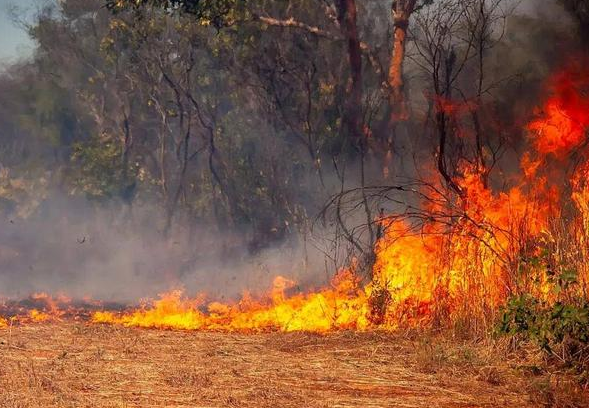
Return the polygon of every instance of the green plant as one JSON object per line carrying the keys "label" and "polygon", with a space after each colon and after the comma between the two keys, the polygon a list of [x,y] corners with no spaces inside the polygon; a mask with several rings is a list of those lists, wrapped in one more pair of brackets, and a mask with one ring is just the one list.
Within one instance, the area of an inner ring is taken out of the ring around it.
{"label": "green plant", "polygon": [[545,352],[565,365],[573,368],[580,374],[580,378],[584,383],[589,384],[589,302],[585,299],[579,298],[575,301],[550,303],[541,301],[529,295],[522,295],[510,298],[504,308],[496,330],[501,334],[514,336],[519,335],[534,342]]}

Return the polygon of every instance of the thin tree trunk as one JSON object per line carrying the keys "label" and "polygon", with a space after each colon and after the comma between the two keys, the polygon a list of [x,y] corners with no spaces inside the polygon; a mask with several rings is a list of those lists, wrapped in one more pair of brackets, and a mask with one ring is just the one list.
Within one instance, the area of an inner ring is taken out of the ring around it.
{"label": "thin tree trunk", "polygon": [[362,78],[362,62],[361,43],[359,39],[357,24],[357,9],[355,0],[337,0],[336,4],[339,24],[343,31],[348,43],[348,54],[351,76],[351,86],[347,103],[345,116],[344,120],[355,147],[362,151],[365,150],[366,141],[362,129],[362,97],[363,93]]}
{"label": "thin tree trunk", "polygon": [[408,115],[404,92],[403,66],[406,52],[407,33],[409,25],[409,20],[415,9],[416,0],[399,0],[392,3],[392,16],[394,28],[393,43],[389,65],[388,76],[390,113],[389,122],[389,129],[393,130],[396,123],[407,119]]}
{"label": "thin tree trunk", "polygon": [[159,157],[160,167],[160,179],[163,196],[167,199],[168,191],[167,187],[166,166],[166,139],[167,121],[167,117],[163,113],[160,140],[160,153]]}

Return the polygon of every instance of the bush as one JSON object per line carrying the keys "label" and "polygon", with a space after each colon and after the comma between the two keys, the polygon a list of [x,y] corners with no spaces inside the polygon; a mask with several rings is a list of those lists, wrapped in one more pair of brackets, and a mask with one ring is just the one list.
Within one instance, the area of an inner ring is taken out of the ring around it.
{"label": "bush", "polygon": [[522,295],[511,298],[503,309],[501,315],[501,319],[497,328],[499,333],[513,336],[520,335],[538,344],[546,353],[555,358],[565,365],[576,370],[585,385],[589,385],[589,304],[586,299],[578,298],[576,302],[556,302],[552,304],[541,301],[529,295]]}

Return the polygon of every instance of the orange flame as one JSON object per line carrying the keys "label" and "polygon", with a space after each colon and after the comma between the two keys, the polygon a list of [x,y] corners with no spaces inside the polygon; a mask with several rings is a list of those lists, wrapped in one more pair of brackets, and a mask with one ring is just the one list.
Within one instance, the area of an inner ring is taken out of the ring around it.
{"label": "orange flame", "polygon": [[50,314],[40,311],[36,309],[34,309],[29,312],[28,318],[29,317],[31,321],[36,322],[43,322],[47,321],[52,320],[52,316]]}
{"label": "orange flame", "polygon": [[284,290],[292,287],[295,283],[282,277],[276,277],[269,299],[265,301],[256,301],[245,295],[238,304],[209,303],[204,314],[202,301],[196,301],[182,297],[180,290],[161,295],[160,299],[154,302],[151,308],[143,309],[120,315],[110,312],[98,312],[93,315],[92,321],[98,323],[112,323],[130,326],[177,329],[231,331],[264,331],[268,330],[325,332],[336,329],[365,329],[368,324],[365,318],[365,297],[359,289],[354,275],[348,271],[341,271],[332,282],[332,288],[306,295],[298,294],[288,297],[284,295]]}
{"label": "orange flame", "polygon": [[530,122],[527,127],[533,137],[534,146],[537,152],[543,155],[553,154],[560,158],[569,153],[576,147],[580,146],[586,139],[586,130],[589,125],[589,98],[587,94],[589,87],[589,75],[586,74],[583,62],[575,62],[565,69],[552,76],[549,81],[549,87],[551,94],[541,109],[536,110],[538,118]]}
{"label": "orange flame", "polygon": [[[583,147],[587,138],[586,131],[589,126],[589,76],[578,64],[569,66],[549,79],[549,97],[526,128],[532,149],[521,156],[520,164],[522,177],[501,192],[489,187],[480,164],[462,163],[454,182],[461,191],[446,198],[439,193],[444,188],[441,182],[432,181],[433,191],[423,188],[436,199],[422,202],[424,214],[431,214],[417,227],[408,220],[398,220],[388,223],[386,217],[379,220],[385,232],[376,245],[372,282],[362,287],[353,267],[339,271],[328,287],[305,294],[297,292],[295,282],[280,276],[276,277],[267,295],[258,300],[246,294],[236,303],[206,302],[206,296],[188,298],[179,290],[163,294],[154,302],[125,312],[101,311],[92,314],[91,322],[148,328],[256,332],[272,330],[325,332],[336,330],[394,329],[403,324],[430,324],[444,319],[455,321],[465,314],[485,316],[499,307],[510,294],[523,290],[551,299],[552,293],[541,270],[527,270],[527,259],[538,255],[538,246],[550,239],[551,221],[562,217],[563,200],[567,198],[565,184],[570,186],[570,195],[577,212],[570,222],[576,226],[577,242],[587,248],[589,233],[589,153]],[[29,321],[44,321],[65,316],[58,306],[68,299],[56,302],[46,295],[40,294],[32,297],[45,303],[44,311],[30,310]],[[583,160],[566,183],[554,176],[565,176],[561,165],[552,168],[550,159],[560,163],[574,154],[578,153]],[[468,103],[456,103],[441,99],[436,101],[439,109],[449,115],[462,115],[475,107]],[[589,281],[589,265],[581,267],[584,281]],[[579,249],[585,258],[589,260],[589,249]],[[0,327],[8,323],[0,318]],[[375,319],[375,312],[383,314]]]}
{"label": "orange flame", "polygon": [[[560,217],[562,192],[558,183],[551,185],[548,177],[540,175],[547,170],[549,154],[561,161],[585,142],[589,119],[589,97],[584,93],[589,87],[589,77],[573,66],[553,76],[549,82],[550,96],[527,127],[533,149],[523,155],[520,162],[523,175],[518,183],[505,191],[495,192],[483,182],[482,169],[470,164],[462,164],[461,176],[453,180],[462,190],[458,197],[424,203],[424,208],[432,214],[443,214],[442,220],[425,221],[417,231],[408,221],[396,221],[388,225],[381,220],[387,230],[376,246],[372,282],[362,288],[351,269],[339,271],[329,288],[307,294],[286,295],[294,286],[294,282],[278,276],[266,300],[255,300],[246,295],[236,304],[209,303],[185,298],[177,291],[165,294],[150,307],[124,313],[98,312],[93,315],[92,322],[121,324],[127,326],[230,331],[299,330],[322,332],[339,329],[367,330],[376,327],[392,330],[404,322],[415,324],[430,323],[440,317],[457,318],[457,314],[484,312],[497,309],[521,283],[520,269],[527,256],[537,255],[537,243],[545,239],[551,220]],[[573,199],[589,228],[589,189],[584,182],[589,174],[589,164],[585,164],[573,178]],[[466,103],[456,103],[441,99],[436,101],[439,109],[450,115],[461,115],[474,107]],[[542,296],[550,297],[544,276],[526,276],[527,282],[541,282],[534,290]],[[375,308],[383,310],[384,316],[376,321],[371,315]]]}

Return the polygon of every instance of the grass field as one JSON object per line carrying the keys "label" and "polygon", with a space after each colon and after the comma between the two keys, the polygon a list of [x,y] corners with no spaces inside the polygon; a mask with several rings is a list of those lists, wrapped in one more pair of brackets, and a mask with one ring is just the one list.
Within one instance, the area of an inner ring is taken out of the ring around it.
{"label": "grass field", "polygon": [[68,322],[17,326],[0,330],[0,407],[431,407],[499,407],[582,406],[585,395],[573,392],[570,383],[555,382],[554,373],[545,372],[538,355],[522,349],[507,354],[505,345],[451,341],[435,336],[421,334],[339,333],[323,336],[302,333],[246,335],[146,330]]}

